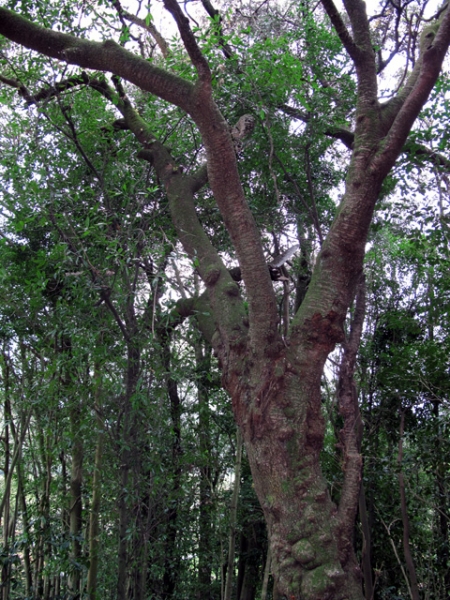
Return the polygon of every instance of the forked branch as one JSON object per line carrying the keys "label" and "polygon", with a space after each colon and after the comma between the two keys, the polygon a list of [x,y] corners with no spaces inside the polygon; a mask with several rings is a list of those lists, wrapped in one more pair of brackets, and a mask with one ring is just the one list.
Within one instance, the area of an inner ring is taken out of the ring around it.
{"label": "forked branch", "polygon": [[[422,51],[423,55],[421,67],[413,88],[398,112],[388,134],[385,139],[383,152],[375,159],[373,168],[379,170],[381,175],[387,174],[403,147],[414,123],[431,92],[440,73],[444,58],[450,44],[450,13],[448,6],[441,18],[441,23],[435,37],[433,29],[425,30],[422,35],[425,41]],[[429,36],[429,43],[425,42]]]}

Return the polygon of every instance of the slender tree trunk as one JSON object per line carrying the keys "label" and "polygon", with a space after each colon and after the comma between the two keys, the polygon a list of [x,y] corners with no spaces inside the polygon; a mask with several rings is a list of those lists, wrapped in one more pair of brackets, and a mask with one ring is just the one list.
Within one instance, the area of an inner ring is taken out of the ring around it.
{"label": "slender tree trunk", "polygon": [[[70,506],[69,517],[70,521],[71,551],[71,570],[69,578],[69,587],[70,593],[73,598],[78,598],[80,593],[81,571],[80,561],[81,555],[81,539],[83,526],[82,517],[82,476],[83,454],[83,445],[82,438],[80,434],[80,410],[78,406],[71,408],[71,421],[73,441],[72,446],[71,476],[70,483]],[[77,402],[76,398],[71,401]]]}
{"label": "slender tree trunk", "polygon": [[441,430],[439,410],[439,403],[434,401],[433,408],[435,434],[435,453],[436,493],[435,510],[436,514],[437,534],[437,565],[441,575],[442,585],[446,594],[450,594],[450,566],[449,559],[450,555],[449,532],[450,513],[449,506],[449,495],[447,485],[448,472],[446,464],[445,454],[442,448],[443,444],[441,438],[443,434]]}
{"label": "slender tree trunk", "polygon": [[[127,583],[128,549],[127,534],[129,522],[129,509],[127,499],[129,481],[130,461],[130,452],[126,445],[129,436],[123,434],[119,443],[123,446],[120,455],[121,464],[120,469],[121,476],[120,477],[121,489],[118,506],[119,510],[119,524],[118,533],[119,537],[118,556],[117,591],[117,600],[121,600],[126,598]],[[123,431],[130,428],[130,408],[125,408],[125,412],[123,416]]]}
{"label": "slender tree trunk", "polygon": [[361,503],[361,490],[362,462],[361,447],[363,432],[363,428],[358,401],[358,393],[355,381],[355,373],[358,354],[365,316],[366,292],[364,276],[362,275],[356,289],[353,314],[349,333],[342,345],[343,353],[339,372],[338,387],[338,398],[339,412],[344,421],[339,437],[343,460],[343,469],[345,476],[341,494],[339,509],[340,517],[340,537],[341,563],[346,565],[347,569],[355,571],[359,570],[354,554],[354,531],[358,507]]}
{"label": "slender tree trunk", "polygon": [[266,559],[265,563],[261,595],[261,600],[267,600],[268,585],[271,567],[271,557],[270,546],[269,544],[267,551]]}
{"label": "slender tree trunk", "polygon": [[362,558],[361,558],[364,583],[365,600],[373,600],[374,592],[372,573],[371,552],[371,534],[367,510],[364,485],[362,481],[361,485],[359,501],[359,512],[363,539],[362,550]]}
{"label": "slender tree trunk", "polygon": [[120,447],[120,474],[121,490],[119,498],[119,533],[117,592],[117,600],[121,600],[127,597],[127,581],[129,557],[128,554],[128,529],[130,521],[130,512],[128,496],[130,491],[129,489],[131,465],[132,425],[132,412],[131,401],[137,379],[137,373],[136,369],[137,365],[138,357],[136,350],[129,343],[128,348],[128,359],[126,379],[126,391],[122,403],[123,408],[122,417],[121,437],[119,441]]}
{"label": "slender tree trunk", "polygon": [[410,547],[410,531],[405,489],[404,476],[402,468],[403,452],[403,441],[405,414],[402,409],[401,416],[399,441],[398,456],[398,476],[400,492],[401,510],[403,529],[403,547],[405,560],[409,575],[410,590],[411,596],[411,600],[420,600],[420,597],[415,566]]}
{"label": "slender tree trunk", "polygon": [[18,493],[20,504],[21,514],[23,525],[23,531],[26,537],[27,541],[24,545],[23,550],[24,571],[25,577],[25,593],[27,598],[31,598],[32,588],[33,588],[32,569],[30,557],[30,549],[29,540],[30,528],[28,515],[28,511],[24,489],[23,475],[20,463],[18,466]]}
{"label": "slender tree trunk", "polygon": [[180,557],[176,545],[178,530],[178,517],[181,489],[181,478],[182,474],[181,459],[182,454],[181,435],[181,416],[182,406],[176,381],[171,375],[171,357],[169,340],[165,340],[163,344],[163,358],[166,374],[166,383],[168,396],[170,404],[170,410],[172,434],[172,445],[171,449],[172,461],[172,471],[169,495],[169,503],[166,522],[166,536],[162,598],[168,600],[172,598],[175,592],[178,580],[179,566]]}
{"label": "slender tree trunk", "polygon": [[64,358],[65,366],[61,379],[65,391],[70,403],[69,410],[72,442],[71,453],[71,467],[69,493],[69,534],[71,543],[70,566],[68,577],[68,589],[70,598],[76,599],[80,596],[81,572],[81,540],[83,528],[82,513],[82,476],[83,454],[83,442],[80,434],[81,424],[81,406],[76,390],[76,376],[74,371],[72,351],[72,342],[69,336],[61,334],[61,353]]}
{"label": "slender tree trunk", "polygon": [[236,585],[236,597],[239,600],[255,600],[256,596],[256,583],[258,579],[259,566],[256,561],[256,558],[259,554],[258,541],[257,536],[255,531],[252,532],[253,527],[246,526],[241,533],[241,537],[239,550],[238,573]]}
{"label": "slender tree trunk", "polygon": [[[9,392],[10,386],[9,358],[4,349],[2,359],[2,365],[4,388],[4,413],[3,417],[4,421],[4,432],[2,441],[3,443],[4,457],[3,468],[5,484],[0,510],[0,525],[3,521],[3,553],[9,553],[9,532],[10,510],[11,484],[11,479],[14,467],[11,463],[11,453],[10,428],[9,424],[12,420],[11,409],[10,396]],[[10,561],[4,561],[1,571],[2,600],[8,600],[9,595],[10,565]]]}
{"label": "slender tree trunk", "polygon": [[89,568],[87,582],[87,591],[89,600],[99,600],[97,592],[97,582],[99,558],[99,540],[100,526],[99,522],[102,491],[101,477],[104,433],[103,422],[100,416],[101,402],[100,403],[101,396],[100,375],[98,366],[96,364],[94,377],[95,393],[95,409],[97,413],[96,421],[97,427],[97,440],[95,456],[92,489],[92,497],[89,530]]}
{"label": "slender tree trunk", "polygon": [[38,432],[38,440],[42,464],[45,469],[43,476],[43,488],[39,503],[39,514],[41,517],[42,523],[39,529],[38,537],[36,545],[34,571],[34,580],[35,584],[34,593],[34,600],[40,600],[46,597],[48,590],[48,586],[46,586],[45,569],[46,558],[49,559],[51,555],[51,545],[49,541],[50,528],[49,524],[50,510],[50,494],[52,479],[52,457],[49,446],[49,442],[41,428]]}
{"label": "slender tree trunk", "polygon": [[236,454],[234,476],[234,483],[231,506],[230,507],[229,545],[228,552],[226,578],[224,600],[231,600],[234,571],[235,550],[237,515],[240,487],[243,439],[240,427],[237,428],[236,443]]}
{"label": "slender tree trunk", "polygon": [[[10,516],[11,482],[15,468],[18,473],[20,469],[20,461],[23,443],[28,429],[31,416],[30,409],[22,418],[20,433],[19,436],[16,430],[10,413],[6,421],[10,426],[5,427],[5,435],[9,438],[5,441],[8,451],[4,464],[5,478],[4,492],[0,504],[0,519],[3,515],[3,552],[10,552],[10,546],[15,535],[15,526],[17,509],[19,500],[17,491],[15,504],[16,508],[12,520]],[[2,569],[2,596],[5,600],[9,600],[10,591],[11,565],[10,560],[6,562]],[[15,441],[14,450],[11,461],[9,449],[10,444],[9,435],[9,428],[11,428]],[[9,401],[9,394],[6,394],[8,401],[6,409],[8,409]],[[20,475],[18,475],[18,487],[20,487]]]}
{"label": "slender tree trunk", "polygon": [[204,349],[201,341],[197,339],[195,347],[197,382],[197,390],[199,418],[198,429],[200,464],[200,493],[199,516],[198,577],[196,600],[207,600],[210,596],[212,565],[212,507],[211,470],[210,463],[211,457],[210,414],[207,384],[207,377],[210,372],[210,350],[208,346]]}
{"label": "slender tree trunk", "polygon": [[[444,594],[450,595],[450,561],[449,526],[450,517],[449,506],[449,497],[447,485],[447,471],[445,453],[442,442],[442,432],[440,416],[440,402],[433,398],[430,401],[433,408],[434,439],[435,453],[434,468],[436,475],[436,504],[437,546],[436,554],[437,560],[437,564],[441,577],[442,585],[444,589]],[[428,303],[429,307],[427,317],[428,337],[430,341],[434,341],[434,329],[436,321],[439,319],[439,312],[436,316],[435,288],[436,284],[433,271],[428,271]]]}
{"label": "slender tree trunk", "polygon": [[[127,364],[125,376],[125,392],[122,402],[122,419],[121,436],[119,441],[120,449],[121,492],[119,499],[119,536],[118,559],[117,600],[125,599],[130,590],[131,597],[135,596],[136,592],[134,588],[132,572],[132,557],[129,551],[134,546],[130,542],[131,510],[131,504],[133,492],[139,493],[137,486],[133,487],[133,468],[135,473],[135,481],[139,479],[139,475],[141,471],[140,456],[140,446],[142,442],[140,438],[141,423],[133,408],[133,399],[136,393],[140,370],[140,348],[137,344],[137,327],[134,312],[133,300],[131,297],[126,309],[127,317],[126,322],[128,335],[127,346]],[[131,539],[135,540],[140,530],[139,513],[138,507],[137,521]]]}

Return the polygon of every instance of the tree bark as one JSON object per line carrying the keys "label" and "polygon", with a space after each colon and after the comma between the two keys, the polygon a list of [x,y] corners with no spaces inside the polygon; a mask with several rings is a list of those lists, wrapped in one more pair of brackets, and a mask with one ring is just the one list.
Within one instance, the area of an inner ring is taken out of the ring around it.
{"label": "tree bark", "polygon": [[95,409],[97,412],[96,425],[97,423],[97,440],[94,463],[94,469],[92,487],[92,495],[91,510],[89,528],[89,568],[87,582],[87,591],[89,600],[98,600],[97,586],[97,582],[99,559],[100,509],[102,494],[102,480],[101,476],[103,452],[103,443],[104,433],[103,422],[99,413],[101,409],[101,391],[99,367],[96,365],[94,371],[95,399]]}
{"label": "tree bark", "polygon": [[397,462],[399,470],[398,475],[400,494],[401,513],[403,528],[403,548],[405,560],[409,575],[409,580],[411,596],[411,600],[419,600],[420,596],[415,567],[410,545],[410,530],[404,478],[402,467],[403,455],[403,441],[405,414],[403,409],[401,415],[399,439],[398,454]]}
{"label": "tree bark", "polygon": [[271,556],[270,545],[268,546],[264,570],[261,595],[261,600],[267,600],[268,585],[271,568]]}
{"label": "tree bark", "polygon": [[69,336],[61,334],[61,351],[64,362],[64,370],[61,375],[61,380],[65,393],[69,400],[69,413],[72,439],[71,456],[71,466],[69,496],[69,531],[71,547],[69,576],[68,577],[68,587],[70,598],[78,598],[80,593],[81,571],[80,560],[81,556],[82,516],[82,481],[83,447],[82,437],[80,436],[81,410],[78,397],[74,392],[76,380],[75,370],[73,365],[72,342]]}
{"label": "tree bark", "polygon": [[[23,524],[23,530],[27,537],[29,536],[30,525],[29,523],[28,510],[24,488],[23,476],[21,466],[19,463],[18,470],[18,490],[21,513]],[[25,580],[25,593],[28,598],[32,597],[31,591],[33,586],[32,569],[30,557],[30,545],[28,540],[23,549],[24,570]]]}
{"label": "tree bark", "polygon": [[[69,513],[71,544],[72,548],[71,553],[71,570],[69,578],[69,588],[71,597],[78,598],[80,594],[81,572],[80,557],[81,559],[81,541],[83,521],[82,518],[82,468],[84,455],[83,452],[83,443],[80,434],[80,420],[79,407],[75,406],[71,408],[71,422],[73,439],[72,448],[71,473],[70,484],[70,509]],[[76,398],[71,401],[77,402]]]}
{"label": "tree bark", "polygon": [[136,391],[139,373],[140,351],[130,341],[127,345],[127,364],[125,376],[125,391],[122,400],[122,419],[121,434],[119,442],[120,450],[120,473],[121,491],[119,499],[119,535],[117,589],[117,600],[121,600],[127,597],[128,577],[128,571],[130,559],[129,553],[128,530],[130,519],[129,494],[130,476],[133,460],[137,451],[135,436],[136,432],[135,427],[137,425],[133,417],[131,404],[133,396]]}
{"label": "tree bark", "polygon": [[224,596],[224,600],[231,600],[234,574],[235,548],[236,534],[237,514],[239,498],[240,486],[243,441],[240,429],[238,427],[236,437],[236,453],[234,475],[234,481],[231,505],[230,504],[229,529],[229,542],[227,562],[226,579]]}
{"label": "tree bark", "polygon": [[212,514],[213,502],[211,484],[211,469],[210,465],[211,457],[210,412],[207,384],[207,377],[211,369],[210,355],[211,351],[209,347],[203,348],[202,340],[198,338],[195,342],[196,375],[198,406],[198,432],[200,461],[199,465],[200,473],[199,528],[198,565],[197,600],[206,600],[211,597],[212,551]]}
{"label": "tree bark", "polygon": [[365,491],[363,481],[361,485],[359,503],[359,510],[361,525],[363,539],[361,564],[363,573],[364,585],[365,600],[373,600],[374,594],[374,590],[372,573],[371,550],[371,535],[366,503]]}
{"label": "tree bark", "polygon": [[[11,488],[11,482],[15,464],[19,456],[19,445],[18,443],[13,458],[11,455],[10,423],[12,420],[10,395],[9,391],[10,381],[9,356],[3,350],[2,371],[5,390],[3,408],[4,435],[2,440],[4,455],[3,470],[5,482],[4,489],[0,505],[0,524],[3,523],[3,538],[2,549],[4,553],[9,553],[9,539]],[[2,564],[1,576],[2,600],[8,600],[10,588],[10,561],[6,560]]]}

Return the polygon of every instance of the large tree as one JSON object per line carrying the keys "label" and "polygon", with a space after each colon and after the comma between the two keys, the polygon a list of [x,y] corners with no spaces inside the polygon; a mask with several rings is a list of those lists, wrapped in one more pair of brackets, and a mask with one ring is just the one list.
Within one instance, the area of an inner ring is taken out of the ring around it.
{"label": "large tree", "polygon": [[[353,536],[361,479],[360,426],[352,374],[362,311],[362,277],[364,253],[374,209],[384,183],[407,141],[412,127],[436,83],[450,42],[450,11],[444,4],[422,31],[420,39],[411,18],[402,29],[403,5],[386,3],[377,18],[370,22],[362,0],[344,0],[345,14],[340,14],[332,0],[320,2],[350,61],[349,76],[357,85],[351,128],[330,122],[323,135],[341,140],[351,152],[344,189],[326,236],[314,221],[321,242],[307,290],[302,293],[287,328],[281,329],[272,271],[268,267],[261,234],[244,193],[237,162],[237,139],[246,133],[241,126],[252,121],[244,118],[235,129],[225,120],[216,101],[215,86],[205,43],[204,52],[177,0],[163,0],[175,21],[196,76],[182,78],[168,68],[162,68],[110,39],[90,41],[87,34],[63,33],[55,26],[53,30],[6,8],[0,8],[0,35],[43,56],[88,70],[47,88],[40,98],[48,99],[73,85],[87,85],[112,103],[122,116],[116,127],[130,130],[141,145],[140,157],[151,163],[165,191],[174,228],[185,251],[194,263],[206,290],[193,298],[182,298],[172,315],[168,330],[192,314],[219,359],[223,385],[230,395],[236,421],[241,428],[255,486],[268,529],[277,598],[316,600],[362,598],[360,569],[354,553]],[[206,166],[187,174],[135,108],[120,79],[181,109],[192,119],[198,129],[206,155]],[[345,348],[339,393],[344,480],[338,503],[332,501],[320,464],[326,423],[323,415],[321,383],[326,359],[338,343]],[[214,235],[204,226],[195,205],[198,193],[208,184],[223,221],[240,268],[229,270],[214,244]],[[379,74],[389,62],[382,51],[391,51],[391,57],[407,47],[409,70],[401,80],[398,91],[387,101],[380,101]],[[203,4],[213,19],[214,38],[237,73],[241,68],[222,32],[220,17],[206,0]],[[304,113],[299,107],[280,102],[279,109],[313,126],[313,115]],[[10,75],[2,80],[17,87],[30,104],[41,100]],[[358,295],[352,332],[346,338],[344,326],[354,298]],[[122,24],[122,43],[128,35],[129,14],[116,3]],[[331,89],[331,104],[339,105],[339,79]],[[315,14],[304,7],[305,28]],[[396,28],[389,34],[383,24],[392,19]],[[97,72],[113,73],[113,85]],[[152,29],[164,54],[169,50]],[[126,341],[132,354],[135,350],[131,334]],[[261,113],[271,142],[270,125]],[[273,174],[273,147],[270,156],[270,169]],[[317,79],[324,89],[331,83]],[[139,21],[149,29],[149,19]]]}

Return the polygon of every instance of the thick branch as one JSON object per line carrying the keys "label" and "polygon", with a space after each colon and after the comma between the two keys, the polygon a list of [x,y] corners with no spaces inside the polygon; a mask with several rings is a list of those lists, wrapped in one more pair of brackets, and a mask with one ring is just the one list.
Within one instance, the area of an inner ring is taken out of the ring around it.
{"label": "thick branch", "polygon": [[366,6],[364,0],[343,0],[344,5],[351,22],[354,40],[357,46],[365,53],[372,43],[371,40],[369,23],[366,12]]}
{"label": "thick branch", "polygon": [[365,283],[363,277],[357,289],[354,314],[348,339],[343,346],[344,350],[340,368],[338,387],[338,393],[339,411],[344,420],[344,425],[341,431],[341,441],[344,457],[344,481],[338,513],[341,527],[349,543],[352,543],[354,525],[357,509],[360,489],[362,460],[360,449],[362,434],[362,423],[358,403],[357,392],[354,377],[356,366],[356,361],[362,333],[365,314]]}
{"label": "thick branch", "polygon": [[[435,37],[439,23],[438,21],[434,21],[424,29],[420,37],[420,53],[419,58],[416,62],[412,71],[407,78],[406,83],[402,86],[394,97],[382,106],[382,129],[387,133],[391,127],[396,117],[416,85],[423,68],[423,60],[425,52],[431,45]],[[443,8],[438,14],[436,18],[442,16]]]}
{"label": "thick branch", "polygon": [[[434,44],[425,51],[421,72],[416,85],[397,116],[383,149],[383,136],[377,115],[377,107],[369,102],[370,94],[362,101],[358,100],[358,112],[356,120],[355,145],[346,183],[346,191],[332,226],[319,254],[307,294],[293,321],[292,343],[298,347],[298,354],[304,362],[315,363],[318,369],[336,343],[343,340],[343,323],[356,286],[361,274],[366,241],[375,205],[384,179],[394,164],[405,143],[410,130],[437,79],[445,53],[450,43],[450,17],[447,9]],[[367,92],[362,84],[358,88],[359,98]],[[358,0],[353,1],[347,0],[347,4],[360,4]]]}
{"label": "thick branch", "polygon": [[210,101],[199,106],[192,115],[200,130],[207,154],[208,179],[219,209],[236,251],[246,289],[249,306],[250,338],[255,352],[260,353],[269,347],[274,348],[274,340],[279,338],[277,324],[278,320],[275,296],[267,266],[258,229],[243,192],[238,170],[235,150],[228,126],[214,102]]}
{"label": "thick branch", "polygon": [[[183,174],[176,164],[167,148],[156,139],[152,131],[128,100],[119,81],[114,77],[118,95],[104,81],[92,80],[89,84],[114,104],[124,117],[122,128],[127,126],[144,148],[137,156],[153,164],[159,179],[164,186],[168,197],[172,220],[185,250],[196,264],[201,277],[208,289],[211,306],[220,336],[220,342],[226,344],[243,343],[247,333],[245,322],[246,318],[242,301],[239,295],[239,290],[204,230],[197,216],[194,201],[194,193],[206,180],[206,171],[202,168],[196,177]],[[214,348],[218,348],[218,339]]]}
{"label": "thick branch", "polygon": [[158,332],[161,338],[170,337],[172,331],[190,317],[195,317],[199,328],[206,341],[211,345],[215,331],[215,325],[214,320],[211,315],[211,309],[207,290],[202,295],[192,297],[179,299],[167,318],[161,321],[158,326]]}
{"label": "thick branch", "polygon": [[137,86],[170,102],[189,112],[194,86],[190,83],[153,65],[149,62],[129,52],[111,40],[100,43],[77,38],[71,35],[50,30],[35,24],[5,8],[0,6],[0,34],[13,41],[47,56],[84,68],[103,71],[109,71],[126,79]]}
{"label": "thick branch", "polygon": [[207,166],[208,165],[204,164],[191,176],[192,187],[192,191],[194,194],[204,187],[208,181],[208,177]]}
{"label": "thick branch", "polygon": [[255,352],[260,352],[269,345],[272,349],[274,340],[277,336],[277,309],[274,292],[266,266],[259,233],[243,192],[237,167],[235,151],[228,126],[210,94],[209,68],[197,45],[193,35],[176,0],[166,0],[166,5],[176,17],[192,60],[197,67],[202,86],[195,86],[152,65],[148,62],[131,54],[112,41],[101,43],[87,41],[40,27],[4,8],[0,8],[0,33],[12,40],[48,56],[87,68],[109,71],[178,106],[190,114],[198,126],[204,142],[208,161],[208,178],[220,211],[236,249],[249,299],[250,332]]}
{"label": "thick branch", "polygon": [[368,119],[366,113],[366,118],[363,123],[359,123],[357,117],[356,124],[356,130],[355,132],[358,136],[360,127],[364,134],[368,131],[374,131],[378,122],[378,115],[374,109],[378,106],[377,89],[377,76],[375,54],[372,43],[369,23],[366,12],[365,3],[361,0],[344,0],[344,5],[351,22],[354,41],[358,49],[358,53],[354,62],[356,68],[358,83],[357,115],[362,111],[372,110],[372,118]]}
{"label": "thick branch", "polygon": [[404,145],[413,124],[427,100],[435,84],[440,72],[444,58],[450,44],[450,12],[448,7],[443,15],[441,24],[435,38],[424,51],[420,73],[414,86],[397,115],[383,145],[384,149],[374,162],[373,170],[378,170],[383,175],[389,171]]}

